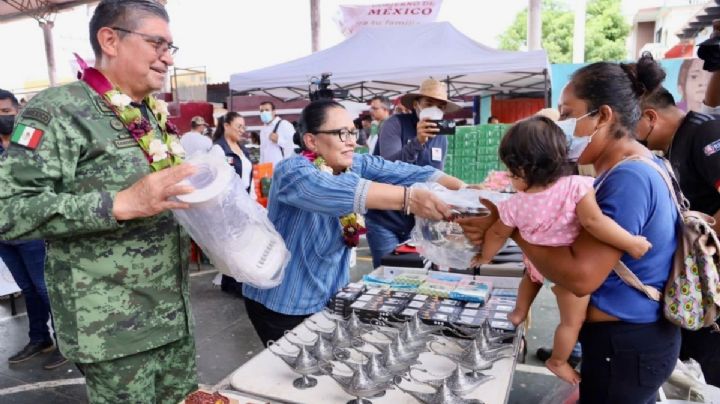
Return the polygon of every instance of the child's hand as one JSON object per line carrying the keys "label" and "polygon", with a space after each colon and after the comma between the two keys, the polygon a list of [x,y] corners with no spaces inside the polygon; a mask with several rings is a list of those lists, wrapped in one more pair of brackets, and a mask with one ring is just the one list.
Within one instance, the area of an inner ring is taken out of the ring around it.
{"label": "child's hand", "polygon": [[645,255],[650,248],[652,248],[652,244],[643,236],[633,236],[633,243],[631,247],[626,253],[630,254],[633,258],[638,259]]}
{"label": "child's hand", "polygon": [[489,260],[483,259],[482,253],[479,253],[472,259],[470,267],[473,268],[477,267],[481,265],[487,264],[491,261]]}

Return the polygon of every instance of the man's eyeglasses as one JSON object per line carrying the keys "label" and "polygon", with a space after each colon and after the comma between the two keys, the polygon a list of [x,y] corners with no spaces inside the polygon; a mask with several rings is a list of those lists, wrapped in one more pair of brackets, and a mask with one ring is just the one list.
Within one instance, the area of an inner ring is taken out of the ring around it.
{"label": "man's eyeglasses", "polygon": [[356,140],[359,135],[359,130],[350,130],[343,128],[342,129],[319,131],[315,133],[329,134],[338,136],[341,142],[346,142],[350,139]]}
{"label": "man's eyeglasses", "polygon": [[129,34],[133,34],[137,35],[141,37],[147,42],[154,46],[158,56],[162,56],[164,54],[169,51],[172,56],[176,54],[179,48],[172,43],[163,38],[159,36],[150,35],[118,27],[110,27],[111,29]]}

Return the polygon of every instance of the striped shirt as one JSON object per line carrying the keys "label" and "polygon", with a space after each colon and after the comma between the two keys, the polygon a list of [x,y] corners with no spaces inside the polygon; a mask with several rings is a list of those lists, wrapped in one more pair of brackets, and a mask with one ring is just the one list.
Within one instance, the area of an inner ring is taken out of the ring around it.
{"label": "striped shirt", "polygon": [[419,182],[435,181],[444,174],[432,167],[421,167],[400,162],[390,162],[378,157],[365,154],[355,154],[351,171],[338,175],[322,172],[304,157],[298,156],[282,160],[276,167],[269,196],[268,215],[277,230],[282,236],[291,254],[291,259],[285,270],[284,278],[281,284],[272,289],[258,289],[247,284],[243,285],[243,296],[255,301],[276,312],[291,315],[305,315],[320,311],[337,291],[349,282],[349,249],[344,243],[339,218],[352,212],[364,214],[366,210],[365,203],[371,181],[406,186]]}

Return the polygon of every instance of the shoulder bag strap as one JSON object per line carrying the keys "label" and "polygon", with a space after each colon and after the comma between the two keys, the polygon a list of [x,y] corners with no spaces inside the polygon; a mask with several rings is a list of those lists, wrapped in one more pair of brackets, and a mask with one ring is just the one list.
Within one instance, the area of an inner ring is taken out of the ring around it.
{"label": "shoulder bag strap", "polygon": [[[282,121],[281,117],[276,124],[274,128],[272,133],[276,133],[277,135],[277,131]],[[284,159],[284,151],[283,147],[278,144],[278,145],[280,149],[281,155]],[[279,133],[278,135],[278,141],[279,139]]]}

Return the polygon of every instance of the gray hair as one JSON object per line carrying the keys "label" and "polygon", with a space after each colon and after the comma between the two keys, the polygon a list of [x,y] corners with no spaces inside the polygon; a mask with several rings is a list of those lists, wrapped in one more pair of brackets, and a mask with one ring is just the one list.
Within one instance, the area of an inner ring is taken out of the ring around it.
{"label": "gray hair", "polygon": [[[138,27],[140,20],[144,17],[150,16],[157,17],[169,22],[169,17],[163,5],[157,1],[153,0],[102,0],[95,10],[89,25],[89,32],[91,45],[96,58],[98,60],[102,57],[101,48],[97,36],[98,31],[104,27],[110,27],[117,26],[129,30],[134,30]],[[119,32],[118,34],[122,37],[127,33]]]}

